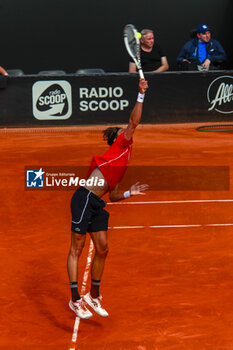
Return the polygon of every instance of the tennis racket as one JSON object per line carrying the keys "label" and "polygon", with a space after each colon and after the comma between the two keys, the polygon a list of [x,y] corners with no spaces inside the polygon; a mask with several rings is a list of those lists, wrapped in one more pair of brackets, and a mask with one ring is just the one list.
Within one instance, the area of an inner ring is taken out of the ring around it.
{"label": "tennis racket", "polygon": [[135,27],[131,24],[127,24],[124,28],[124,40],[125,46],[129,55],[132,57],[135,63],[139,73],[140,78],[144,79],[144,75],[141,64],[140,49],[140,41],[138,36],[138,32]]}

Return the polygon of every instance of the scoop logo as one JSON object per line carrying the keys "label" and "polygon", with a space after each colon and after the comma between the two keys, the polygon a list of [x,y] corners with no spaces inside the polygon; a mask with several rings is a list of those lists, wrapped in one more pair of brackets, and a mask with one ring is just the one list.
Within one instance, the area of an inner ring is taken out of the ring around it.
{"label": "scoop logo", "polygon": [[212,82],[209,86],[207,93],[207,97],[210,104],[211,105],[208,111],[215,110],[220,113],[227,114],[233,113],[233,77],[231,76],[221,76],[212,81]]}
{"label": "scoop logo", "polygon": [[33,114],[36,119],[43,120],[60,120],[67,119],[71,116],[72,112],[71,85],[66,81],[39,81],[34,84],[32,89],[33,97]]}

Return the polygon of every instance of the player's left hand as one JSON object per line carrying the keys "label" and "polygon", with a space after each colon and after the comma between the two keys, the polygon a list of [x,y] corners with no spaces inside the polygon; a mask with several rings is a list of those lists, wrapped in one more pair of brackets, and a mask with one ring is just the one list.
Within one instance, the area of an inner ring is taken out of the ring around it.
{"label": "player's left hand", "polygon": [[143,191],[148,190],[149,186],[148,184],[140,184],[140,182],[139,182],[135,183],[135,184],[131,186],[130,190],[130,194],[131,196],[138,195],[144,195],[146,194],[140,191]]}

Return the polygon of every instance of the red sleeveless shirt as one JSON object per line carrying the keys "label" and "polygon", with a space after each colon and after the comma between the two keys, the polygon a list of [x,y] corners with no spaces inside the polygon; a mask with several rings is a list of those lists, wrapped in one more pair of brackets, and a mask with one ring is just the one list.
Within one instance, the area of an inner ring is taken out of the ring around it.
{"label": "red sleeveless shirt", "polygon": [[98,167],[103,175],[109,186],[108,192],[113,190],[116,186],[122,179],[126,170],[131,156],[132,146],[133,140],[127,140],[124,135],[123,131],[117,138],[107,151],[103,156],[94,156],[91,162],[88,173],[88,178],[96,167]]}

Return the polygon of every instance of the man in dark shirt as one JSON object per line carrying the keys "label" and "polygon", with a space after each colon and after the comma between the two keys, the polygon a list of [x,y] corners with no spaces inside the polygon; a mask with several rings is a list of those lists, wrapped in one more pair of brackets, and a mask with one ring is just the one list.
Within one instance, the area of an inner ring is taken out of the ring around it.
{"label": "man in dark shirt", "polygon": [[[151,71],[152,72],[163,72],[169,69],[169,67],[167,59],[164,53],[159,44],[155,43],[154,40],[154,35],[152,30],[148,29],[144,29],[140,32],[142,36],[140,40],[141,42],[141,62],[143,71],[147,72]],[[129,66],[129,72],[136,72],[136,64],[132,61],[130,61]]]}

